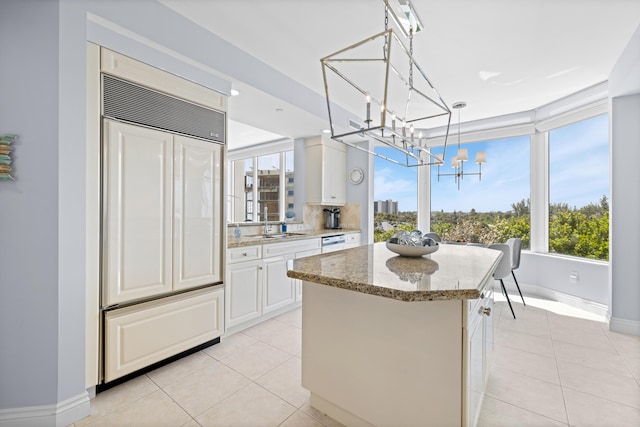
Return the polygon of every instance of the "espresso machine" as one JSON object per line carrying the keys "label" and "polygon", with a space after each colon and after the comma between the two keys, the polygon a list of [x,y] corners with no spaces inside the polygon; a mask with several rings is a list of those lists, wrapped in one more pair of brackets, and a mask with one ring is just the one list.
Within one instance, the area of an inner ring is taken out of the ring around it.
{"label": "espresso machine", "polygon": [[338,208],[329,209],[325,208],[324,210],[325,216],[325,229],[341,229],[340,222],[340,209]]}

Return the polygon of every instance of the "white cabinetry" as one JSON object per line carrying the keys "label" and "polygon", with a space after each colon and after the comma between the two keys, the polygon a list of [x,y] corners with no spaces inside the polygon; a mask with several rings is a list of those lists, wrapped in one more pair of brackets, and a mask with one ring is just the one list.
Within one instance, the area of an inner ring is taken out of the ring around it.
{"label": "white cabinetry", "polygon": [[466,358],[465,366],[466,376],[466,426],[476,426],[483,399],[491,361],[491,355],[493,348],[493,290],[485,290],[481,299],[467,301],[468,306],[466,348],[465,354]]}
{"label": "white cabinetry", "polygon": [[263,275],[262,246],[252,246],[228,249],[227,254],[227,271],[225,300],[226,308],[226,324],[228,328],[260,317],[262,313]]}
{"label": "white cabinetry", "polygon": [[361,233],[350,233],[345,235],[345,249],[348,249],[357,247],[361,245]]}
{"label": "white cabinetry", "polygon": [[293,259],[321,252],[321,243],[319,238],[301,240],[265,245],[263,250],[264,252],[264,297],[263,308],[265,313],[281,308],[301,299],[301,291],[298,291],[299,282],[288,277],[286,272],[290,266]]}
{"label": "white cabinetry", "polygon": [[307,196],[307,203],[334,206],[343,206],[346,202],[346,146],[323,136],[319,136],[306,139]]}
{"label": "white cabinetry", "polygon": [[[475,426],[484,393],[488,371],[492,336],[492,293],[485,290],[481,300],[454,300],[405,302],[305,281],[302,317],[302,386],[310,392],[310,405],[345,425],[426,426]],[[417,369],[408,369],[413,363]]]}
{"label": "white cabinetry", "polygon": [[104,306],[152,297],[170,292],[221,281],[220,208],[217,203],[220,198],[221,184],[220,179],[221,147],[217,144],[123,123],[105,120],[104,127],[106,147],[105,165],[105,213],[106,229]]}
{"label": "white cabinetry", "polygon": [[319,238],[308,239],[234,248],[227,250],[226,308],[226,326],[235,332],[297,305],[301,299],[301,285],[300,281],[289,278],[287,272],[294,258],[318,254],[321,252],[321,243]]}
{"label": "white cabinetry", "polygon": [[265,314],[291,304],[295,302],[295,289],[293,280],[287,276],[288,265],[291,255],[283,256],[265,259],[263,263],[264,275],[263,312]]}

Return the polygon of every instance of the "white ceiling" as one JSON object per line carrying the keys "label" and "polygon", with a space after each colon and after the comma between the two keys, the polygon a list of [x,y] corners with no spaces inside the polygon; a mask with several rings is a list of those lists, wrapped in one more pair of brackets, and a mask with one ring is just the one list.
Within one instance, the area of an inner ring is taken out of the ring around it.
{"label": "white ceiling", "polygon": [[[469,106],[463,111],[462,122],[533,109],[605,80],[634,31],[640,26],[640,0],[412,0],[426,28],[414,38],[414,56],[448,105],[465,100]],[[320,58],[384,30],[384,2],[378,0],[160,0],[167,6],[270,66],[320,94],[324,94]],[[241,94],[229,100],[229,120],[269,131],[264,135],[248,126],[230,126],[230,148],[272,140],[278,135],[294,138],[317,134],[329,125],[326,118],[310,114],[239,81],[232,84]]]}

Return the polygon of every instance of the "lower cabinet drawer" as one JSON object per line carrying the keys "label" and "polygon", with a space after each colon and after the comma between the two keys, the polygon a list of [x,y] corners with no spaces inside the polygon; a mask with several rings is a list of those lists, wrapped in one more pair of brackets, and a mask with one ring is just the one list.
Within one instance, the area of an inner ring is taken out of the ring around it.
{"label": "lower cabinet drawer", "polygon": [[227,252],[227,262],[228,264],[240,262],[244,262],[263,258],[262,257],[262,246],[256,245],[255,246],[251,246],[228,249]]}
{"label": "lower cabinet drawer", "polygon": [[105,381],[108,382],[221,336],[224,331],[224,288],[200,290],[138,305],[110,311],[105,314]]}

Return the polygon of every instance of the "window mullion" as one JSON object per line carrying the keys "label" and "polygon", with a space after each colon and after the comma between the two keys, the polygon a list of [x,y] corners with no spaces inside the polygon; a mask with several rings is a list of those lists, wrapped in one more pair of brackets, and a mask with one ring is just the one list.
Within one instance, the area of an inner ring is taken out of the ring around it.
{"label": "window mullion", "polygon": [[536,132],[533,136],[531,141],[530,172],[530,195],[531,199],[530,204],[531,225],[530,238],[530,251],[535,252],[544,253],[548,252],[548,233],[549,229],[548,225],[549,199],[549,155],[548,132]]}

